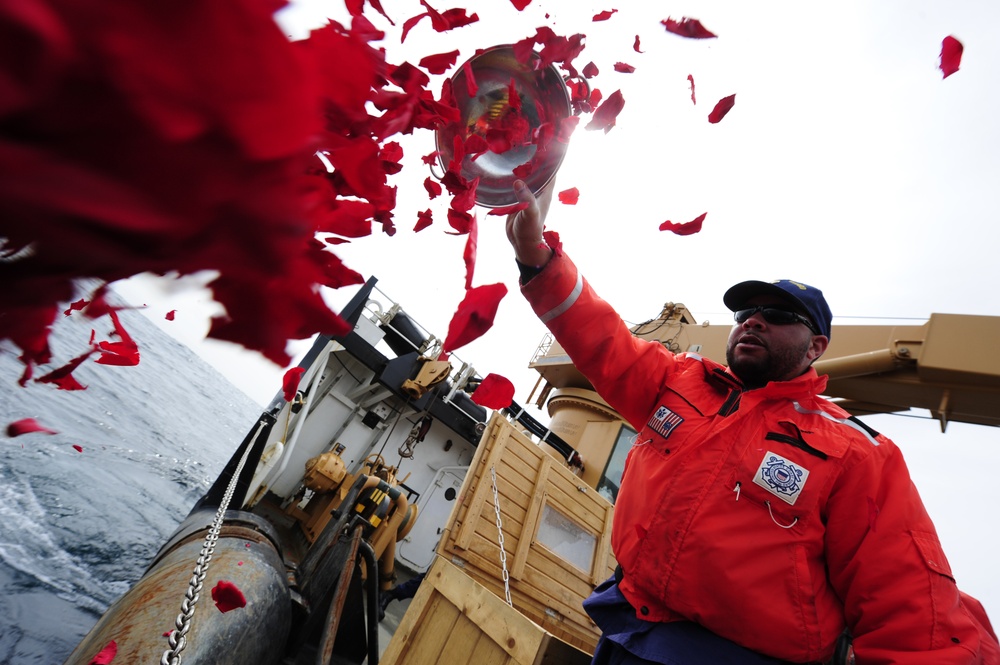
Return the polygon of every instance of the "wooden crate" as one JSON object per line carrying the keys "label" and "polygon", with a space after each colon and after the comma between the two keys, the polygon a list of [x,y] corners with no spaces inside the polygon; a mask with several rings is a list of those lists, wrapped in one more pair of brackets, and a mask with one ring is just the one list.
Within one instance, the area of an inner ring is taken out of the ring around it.
{"label": "wooden crate", "polygon": [[[583,610],[582,602],[598,584],[613,574],[616,563],[609,546],[614,506],[573,474],[563,463],[525,436],[501,416],[495,414],[482,438],[437,550],[440,555],[502,599],[504,595],[503,569],[500,554],[499,535],[502,530],[511,597],[516,608],[533,622],[569,644],[592,654],[601,633]],[[549,528],[554,521],[568,525],[571,533],[580,536],[567,552],[552,544],[552,538],[539,533],[542,526]],[[501,526],[498,530],[493,477],[495,473]]]}
{"label": "wooden crate", "polygon": [[590,655],[557,639],[447,561],[436,558],[380,660],[383,665],[586,665],[590,662]]}

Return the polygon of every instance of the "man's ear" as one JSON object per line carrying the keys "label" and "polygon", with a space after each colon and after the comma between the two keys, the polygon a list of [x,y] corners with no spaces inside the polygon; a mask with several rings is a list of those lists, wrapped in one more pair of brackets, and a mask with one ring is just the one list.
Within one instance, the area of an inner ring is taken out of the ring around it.
{"label": "man's ear", "polygon": [[811,363],[815,361],[822,356],[825,352],[829,344],[829,338],[822,335],[814,335],[807,353],[807,357]]}

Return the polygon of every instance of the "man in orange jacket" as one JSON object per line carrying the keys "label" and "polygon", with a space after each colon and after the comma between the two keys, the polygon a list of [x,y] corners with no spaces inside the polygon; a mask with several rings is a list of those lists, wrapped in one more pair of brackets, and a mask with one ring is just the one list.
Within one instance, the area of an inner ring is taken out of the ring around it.
{"label": "man in orange jacket", "polygon": [[628,458],[616,502],[612,541],[619,568],[615,577],[597,588],[585,606],[603,632],[594,663],[744,664],[856,662],[860,665],[1000,664],[1000,648],[982,606],[958,590],[934,528],[911,481],[900,451],[891,441],[820,396],[827,382],[811,366],[829,345],[832,314],[820,290],[797,282],[743,282],[726,291],[724,301],[736,314],[724,366],[692,353],[673,354],[660,345],[635,338],[610,306],[597,297],[562,250],[549,248],[541,233],[552,188],[538,202],[520,181],[514,191],[529,208],[507,218],[507,233],[521,271],[522,290],[535,311],[602,397],[639,432]]}

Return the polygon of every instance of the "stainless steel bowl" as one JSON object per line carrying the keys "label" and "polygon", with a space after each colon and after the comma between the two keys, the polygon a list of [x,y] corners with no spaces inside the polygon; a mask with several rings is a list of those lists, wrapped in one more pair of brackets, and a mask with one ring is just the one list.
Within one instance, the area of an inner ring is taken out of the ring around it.
{"label": "stainless steel bowl", "polygon": [[[478,88],[474,97],[470,97],[466,80],[466,66],[459,67],[452,79],[453,93],[461,116],[459,122],[439,128],[435,134],[438,157],[442,170],[446,170],[454,155],[454,140],[457,135],[464,140],[473,133],[482,133],[502,122],[505,114],[517,112],[509,103],[508,94],[512,79],[521,103],[521,115],[527,122],[531,133],[547,122],[558,128],[558,123],[573,114],[569,88],[554,65],[536,69],[539,59],[534,52],[528,64],[518,62],[510,45],[500,45],[482,51],[469,60],[468,65]],[[554,138],[543,151],[531,142],[516,146],[502,153],[486,152],[474,159],[468,155],[463,159],[460,174],[467,179],[480,178],[476,199],[478,205],[489,208],[502,207],[518,203],[513,191],[514,169],[526,163],[531,163],[531,172],[520,179],[536,194],[553,179],[565,155],[567,144]]]}

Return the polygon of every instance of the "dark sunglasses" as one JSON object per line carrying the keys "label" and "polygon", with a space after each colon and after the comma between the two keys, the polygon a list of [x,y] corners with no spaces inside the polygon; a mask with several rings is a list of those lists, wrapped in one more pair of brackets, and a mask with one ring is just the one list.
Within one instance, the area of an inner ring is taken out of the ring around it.
{"label": "dark sunglasses", "polygon": [[771,306],[760,306],[739,310],[734,313],[734,318],[737,323],[742,324],[752,316],[759,312],[767,323],[778,325],[788,325],[796,323],[800,323],[804,325],[808,328],[816,335],[821,335],[812,322],[807,318],[795,312]]}

